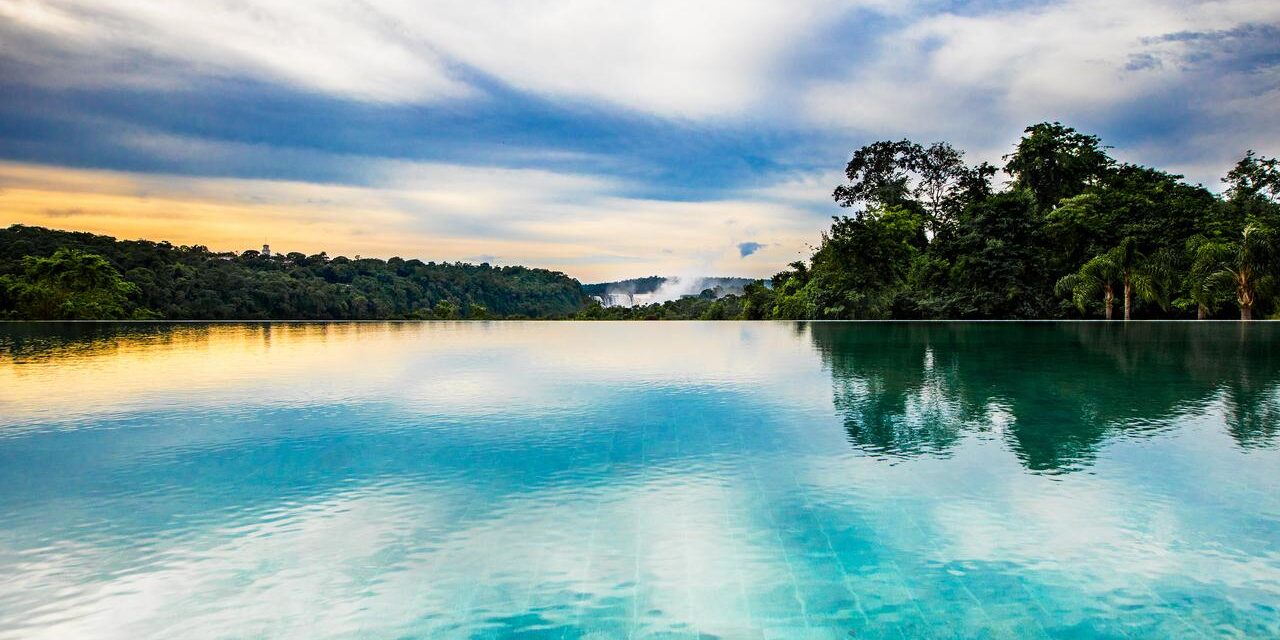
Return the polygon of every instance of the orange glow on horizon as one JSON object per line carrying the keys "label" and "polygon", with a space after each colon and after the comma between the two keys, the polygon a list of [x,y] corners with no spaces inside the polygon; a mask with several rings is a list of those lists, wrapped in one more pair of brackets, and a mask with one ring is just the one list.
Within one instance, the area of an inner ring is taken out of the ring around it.
{"label": "orange glow on horizon", "polygon": [[[546,200],[529,204],[537,211],[523,212],[519,199],[531,194],[495,192],[485,174],[457,176],[470,169],[451,168],[430,180],[405,177],[385,186],[354,186],[273,180],[159,175],[0,162],[0,222],[103,234],[126,240],[141,239],[238,252],[269,244],[273,251],[386,258],[395,256],[433,261],[487,262],[552,269],[588,282],[652,275],[722,275],[768,277],[777,265],[796,258],[812,234],[799,216],[778,216],[774,205],[751,202],[685,202],[625,199],[602,194],[582,203]],[[771,240],[755,259],[744,263],[736,253],[735,234],[763,234]]]}

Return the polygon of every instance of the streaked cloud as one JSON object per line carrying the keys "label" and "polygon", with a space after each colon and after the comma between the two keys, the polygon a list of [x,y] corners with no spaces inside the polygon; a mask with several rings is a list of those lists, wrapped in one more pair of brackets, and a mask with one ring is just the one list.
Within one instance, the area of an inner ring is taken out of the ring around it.
{"label": "streaked cloud", "polygon": [[714,0],[696,3],[667,0],[623,3],[593,0],[546,4],[482,0],[423,3],[400,0],[373,0],[356,4],[331,0],[300,5],[282,0],[236,3],[202,0],[180,3],[151,3],[132,0],[4,0],[0,11],[11,23],[8,36],[22,39],[26,52],[17,58],[31,68],[56,70],[42,80],[74,84],[157,83],[175,85],[212,76],[248,76],[360,100],[425,103],[468,96],[484,76],[521,90],[575,99],[603,101],[625,109],[697,118],[739,111],[768,96],[789,47],[834,12],[859,3],[824,0],[789,2]]}
{"label": "streaked cloud", "polygon": [[16,61],[34,72],[29,77],[43,83],[98,86],[125,85],[175,87],[212,78],[250,76],[267,82],[280,81],[321,92],[336,93],[359,99],[398,101],[425,101],[468,95],[471,88],[451,76],[443,59],[426,43],[399,28],[371,5],[324,0],[301,7],[295,3],[276,1],[245,3],[204,2],[156,3],[127,0],[3,0],[0,11],[9,24],[6,36],[21,43]]}
{"label": "streaked cloud", "polygon": [[[637,2],[574,0],[547,3],[375,0],[360,3],[193,0],[179,4],[115,0],[0,0],[0,172],[10,184],[0,200],[0,223],[20,221],[232,248],[271,244],[318,251],[456,259],[479,256],[560,268],[587,281],[709,269],[720,275],[763,275],[801,256],[836,213],[829,196],[851,149],[876,139],[948,140],[969,151],[970,160],[999,161],[1026,124],[1055,119],[1103,136],[1121,159],[1177,170],[1212,187],[1246,148],[1280,155],[1280,4],[1263,0],[1058,0],[1027,3],[860,0]],[[738,246],[768,239],[752,252]]]}
{"label": "streaked cloud", "polygon": [[[1270,147],[1280,144],[1280,135],[1265,124],[1280,116],[1274,97],[1280,85],[1280,4],[1255,0],[1188,1],[1184,0],[1137,0],[1119,3],[1102,0],[1065,0],[976,13],[944,12],[909,23],[881,39],[876,56],[841,79],[813,85],[805,97],[807,111],[816,121],[860,131],[883,131],[881,138],[905,135],[952,140],[993,161],[1008,148],[1010,133],[1036,121],[1059,120],[1112,135],[1108,141],[1120,145],[1119,154],[1140,162],[1195,166],[1186,160],[1212,153],[1216,173],[1192,177],[1212,179],[1248,145]],[[1213,136],[1215,148],[1188,149],[1183,133],[1185,129]],[[1234,126],[1221,118],[1232,112]],[[1131,140],[1140,148],[1122,148]]]}

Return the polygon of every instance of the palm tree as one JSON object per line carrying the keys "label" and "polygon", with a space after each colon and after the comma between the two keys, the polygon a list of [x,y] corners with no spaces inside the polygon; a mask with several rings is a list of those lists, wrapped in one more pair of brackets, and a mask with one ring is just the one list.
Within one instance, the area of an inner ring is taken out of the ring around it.
{"label": "palm tree", "polygon": [[1162,247],[1147,257],[1143,262],[1141,268],[1135,275],[1134,287],[1140,296],[1149,301],[1155,302],[1164,312],[1168,312],[1172,303],[1178,292],[1180,283],[1180,274],[1185,264],[1182,257],[1182,253],[1169,247]]}
{"label": "palm tree", "polygon": [[1239,240],[1227,243],[1212,243],[1204,257],[1206,264],[1201,266],[1210,271],[1205,284],[1211,289],[1234,290],[1242,321],[1252,320],[1254,306],[1262,295],[1270,289],[1275,279],[1267,271],[1273,266],[1276,255],[1275,240],[1272,233],[1266,228],[1252,224],[1246,226]]}
{"label": "palm tree", "polygon": [[1056,291],[1061,297],[1069,294],[1080,312],[1085,314],[1088,301],[1096,297],[1101,292],[1103,296],[1104,316],[1109,321],[1113,318],[1114,288],[1121,278],[1119,267],[1112,259],[1111,254],[1107,253],[1095,257],[1088,261],[1076,272],[1063,277],[1056,283]]}
{"label": "palm tree", "polygon": [[1120,271],[1123,284],[1124,312],[1124,321],[1131,320],[1134,293],[1148,301],[1156,301],[1165,307],[1165,297],[1158,282],[1167,278],[1168,270],[1163,260],[1149,258],[1138,250],[1136,240],[1132,237],[1125,237],[1118,246],[1108,252]]}
{"label": "palm tree", "polygon": [[1210,240],[1198,234],[1187,241],[1187,248],[1191,257],[1191,266],[1184,280],[1184,289],[1187,293],[1189,301],[1197,306],[1197,320],[1203,320],[1216,311],[1225,297],[1221,287],[1214,286],[1211,276],[1221,269],[1222,256],[1229,253],[1223,243]]}
{"label": "palm tree", "polygon": [[1138,250],[1136,241],[1131,237],[1127,237],[1117,247],[1086,262],[1080,270],[1059,280],[1056,286],[1057,295],[1065,295],[1069,292],[1077,307],[1084,313],[1087,300],[1102,292],[1104,297],[1104,315],[1107,320],[1112,319],[1116,284],[1122,287],[1124,318],[1127,322],[1132,316],[1133,297],[1135,293],[1145,299],[1159,302],[1163,308],[1167,297],[1160,283],[1169,279],[1166,259],[1149,260]]}

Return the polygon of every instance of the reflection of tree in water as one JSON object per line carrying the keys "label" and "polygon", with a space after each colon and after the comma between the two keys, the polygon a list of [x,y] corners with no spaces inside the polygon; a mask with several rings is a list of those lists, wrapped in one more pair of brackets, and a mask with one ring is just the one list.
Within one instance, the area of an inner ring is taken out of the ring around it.
{"label": "reflection of tree in water", "polygon": [[1229,433],[1242,448],[1249,449],[1272,447],[1280,443],[1280,385],[1276,384],[1276,368],[1280,368],[1280,357],[1274,345],[1246,345],[1255,364],[1244,373],[1227,381],[1220,390],[1226,416],[1226,425]]}
{"label": "reflection of tree in water", "polygon": [[1224,406],[1229,434],[1243,447],[1273,446],[1280,432],[1280,363],[1277,327],[1263,323],[1247,325],[1184,322],[1131,324],[1069,323],[976,324],[972,323],[814,323],[807,328],[832,375],[835,409],[842,415],[851,445],[874,455],[892,458],[947,454],[966,434],[988,432],[1001,435],[1028,470],[1063,473],[1090,463],[1101,443],[1108,438],[1138,436],[1172,426],[1179,415],[1203,411],[1217,401]]}
{"label": "reflection of tree in water", "polygon": [[1233,438],[1245,449],[1274,447],[1280,432],[1280,393],[1273,389],[1269,392],[1248,394],[1245,399],[1229,395],[1227,402],[1228,430]]}
{"label": "reflection of tree in water", "polygon": [[971,408],[960,405],[955,396],[944,393],[949,375],[947,361],[939,362],[928,341],[929,326],[919,324],[879,324],[857,325],[870,330],[850,330],[847,325],[817,323],[810,325],[810,333],[833,372],[834,401],[854,445],[873,454],[889,457],[923,454],[946,454],[975,416]]}
{"label": "reflection of tree in water", "polygon": [[152,343],[167,343],[186,333],[190,333],[201,325],[161,323],[96,323],[53,322],[49,323],[15,323],[0,325],[0,357],[10,358],[16,362],[43,360],[69,356],[93,355],[112,352],[124,345]]}
{"label": "reflection of tree in water", "polygon": [[274,338],[305,337],[310,338],[348,335],[368,331],[376,333],[410,331],[417,325],[410,323],[345,323],[303,322],[187,323],[183,322],[91,323],[64,322],[36,323],[18,323],[0,324],[0,361],[7,359],[19,363],[80,357],[110,356],[125,351],[143,350],[154,347],[200,344],[231,336],[238,337],[250,336],[269,345]]}

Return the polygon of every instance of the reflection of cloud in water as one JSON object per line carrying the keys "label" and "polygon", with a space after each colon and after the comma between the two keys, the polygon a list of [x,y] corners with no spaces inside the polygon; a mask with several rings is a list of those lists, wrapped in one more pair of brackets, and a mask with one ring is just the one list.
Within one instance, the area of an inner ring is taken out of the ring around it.
{"label": "reflection of cloud in water", "polygon": [[[562,393],[568,384],[695,385],[730,388],[764,384],[778,372],[793,371],[808,377],[816,374],[809,349],[775,326],[742,323],[715,325],[682,323],[679,331],[656,333],[633,323],[358,323],[119,325],[13,325],[0,332],[0,405],[11,419],[43,421],[125,412],[168,402],[215,407],[227,404],[289,406],[386,400],[440,413],[503,410],[563,409],[569,398]],[[787,376],[772,382],[770,397],[783,398],[791,393],[812,398],[817,390],[805,380]],[[52,386],[62,390],[61,396],[47,393]]]}
{"label": "reflection of cloud in water", "polygon": [[1195,340],[1183,328],[1029,325],[515,323],[237,326],[93,329],[85,340],[30,337],[0,363],[3,432],[0,568],[17,578],[0,586],[0,637],[287,635],[464,636],[515,633],[607,637],[649,633],[797,636],[816,632],[863,637],[940,635],[1171,636],[1202,630],[1264,637],[1280,631],[1273,605],[1280,593],[1275,430],[1268,422],[1279,392],[1273,341],[1205,327]]}
{"label": "reflection of cloud in water", "polygon": [[[348,490],[314,503],[286,508],[189,537],[166,549],[164,559],[138,572],[113,549],[74,544],[27,568],[0,593],[61,605],[28,618],[29,627],[9,629],[26,638],[106,637],[202,637],[212,629],[252,628],[276,637],[306,638],[335,635],[441,633],[465,634],[506,625],[570,629],[598,617],[647,619],[648,631],[696,630],[731,635],[750,629],[748,596],[790,581],[774,563],[755,561],[773,552],[742,535],[747,525],[728,509],[739,502],[734,488],[710,479],[656,477],[650,482],[618,486],[584,496],[553,494],[525,496],[477,519],[466,502],[444,500],[428,486],[372,486]],[[65,607],[67,592],[78,592],[74,607]]]}

